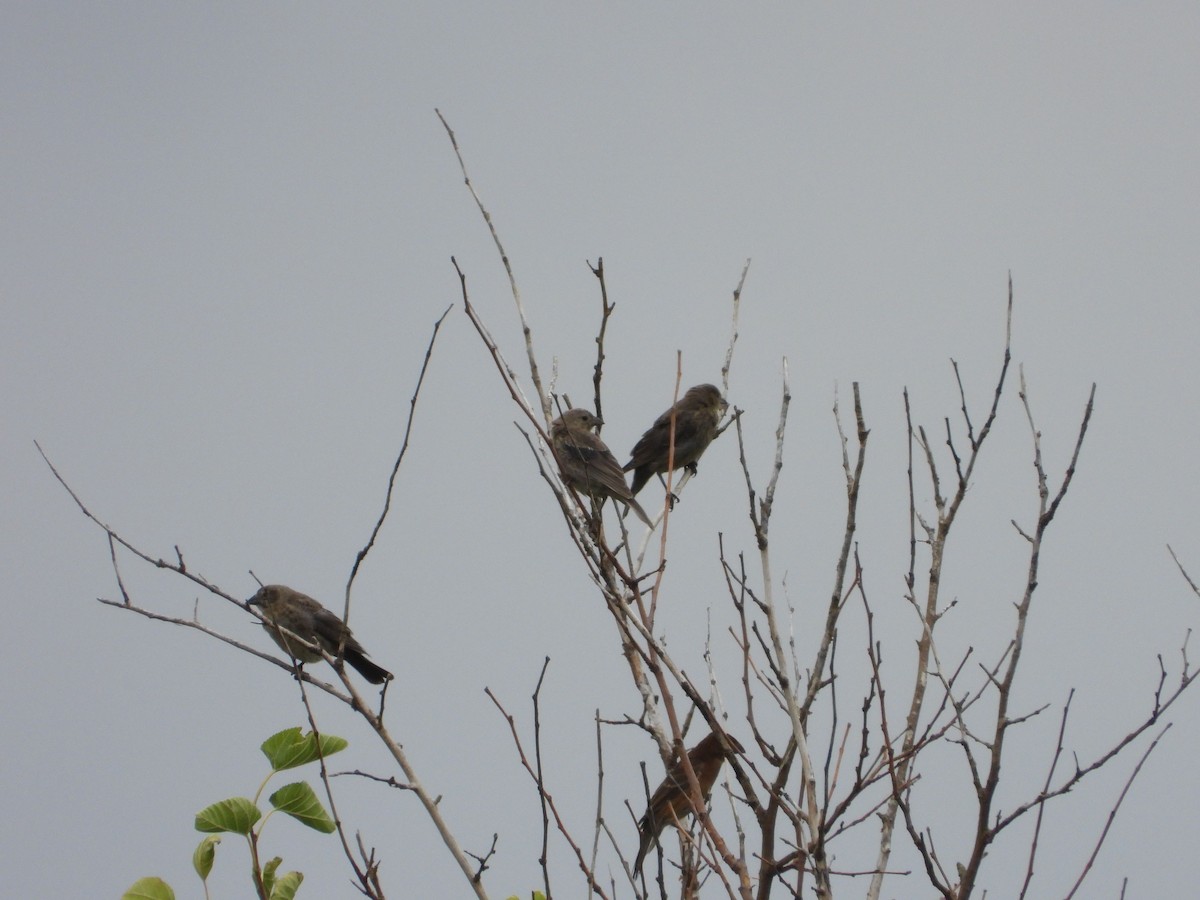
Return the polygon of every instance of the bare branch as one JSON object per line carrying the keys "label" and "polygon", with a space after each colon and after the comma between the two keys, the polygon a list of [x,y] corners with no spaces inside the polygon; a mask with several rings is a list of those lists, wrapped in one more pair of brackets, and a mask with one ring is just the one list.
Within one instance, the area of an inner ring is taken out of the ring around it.
{"label": "bare branch", "polygon": [[1110,810],[1092,853],[1071,890],[1066,896],[1065,900],[1069,900],[1075,896],[1095,861],[1113,823],[1117,813],[1142,767],[1150,755],[1157,748],[1159,741],[1171,726],[1169,722],[1150,744],[1140,758],[1123,787],[1116,802]]}
{"label": "bare branch", "polygon": [[434,109],[447,132],[459,163],[464,178],[464,182],[483,217],[499,253],[509,281],[511,291],[522,327],[533,386],[538,397],[543,417],[543,426],[547,428],[553,416],[550,395],[543,387],[534,351],[532,332],[527,319],[520,294],[510,262],[491,217],[470,180],[455,134],[440,111]]}
{"label": "bare branch", "polygon": [[729,344],[721,371],[722,377],[722,394],[727,396],[729,391],[729,378],[735,346],[739,336],[738,325],[741,295],[751,262],[749,257],[745,263],[737,285],[733,291],[732,302],[731,329]]}
{"label": "bare branch", "polygon": [[357,554],[346,585],[343,621],[349,623],[351,589],[360,566],[374,545],[377,537],[390,510],[395,482],[399,469],[408,449],[417,402],[432,355],[433,348],[440,328],[451,309],[451,304],[436,321],[424,357],[414,391],[410,399],[410,407],[401,446],[389,477],[383,508],[366,544]]}
{"label": "bare branch", "polygon": [[607,287],[605,279],[603,258],[601,256],[594,267],[589,264],[590,269],[599,282],[601,291],[601,320],[596,339],[597,349],[597,358],[593,374],[594,398],[594,408],[596,417],[603,420],[601,386],[604,360],[605,360],[604,343],[608,321],[615,309],[615,304],[610,304],[608,300]]}
{"label": "bare branch", "polygon": [[485,693],[507,722],[522,766],[531,777],[539,794],[539,799],[553,815],[556,827],[573,851],[580,869],[587,881],[591,893],[597,897],[608,898],[607,894],[591,872],[579,846],[570,833],[557,808],[552,794],[548,791],[540,774],[529,761],[516,728],[515,718],[508,712],[489,688],[485,688]]}

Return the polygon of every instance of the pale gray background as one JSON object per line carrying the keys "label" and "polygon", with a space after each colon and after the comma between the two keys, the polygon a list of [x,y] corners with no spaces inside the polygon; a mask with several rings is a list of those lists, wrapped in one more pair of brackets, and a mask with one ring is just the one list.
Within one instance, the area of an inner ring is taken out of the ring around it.
{"label": "pale gray background", "polygon": [[[736,10],[715,4],[423,5],[10,4],[0,29],[2,544],[6,577],[0,895],[111,898],[142,874],[163,874],[183,897],[202,895],[190,868],[193,813],[216,798],[253,792],[263,769],[256,745],[273,730],[301,723],[294,684],[279,671],[191,632],[148,622],[94,602],[116,594],[102,534],[83,520],[34,453],[35,437],[97,512],[156,555],[182,548],[192,568],[243,596],[254,591],[248,568],[335,604],[377,512],[431,323],[459,294],[450,254],[466,268],[475,301],[515,364],[523,355],[499,259],[466,192],[434,106],[450,117],[515,264],[546,370],[558,357],[561,389],[588,400],[598,293],[584,261],[604,256],[617,312],[610,326],[605,438],[622,455],[671,397],[677,348],[687,384],[716,378],[728,335],[729,293],[752,256],[730,398],[743,409],[756,478],[765,479],[778,407],[780,358],[790,358],[794,399],[773,539],[802,645],[829,592],[844,500],[831,404],[860,380],[872,433],[860,541],[897,698],[911,673],[912,621],[900,599],[906,552],[902,386],[932,433],[958,406],[948,358],[958,358],[978,416],[989,399],[1001,351],[1006,273],[1016,279],[1015,359],[1024,363],[1051,471],[1062,471],[1091,381],[1099,383],[1096,415],[1076,483],[1050,539],[1016,701],[1023,712],[1079,689],[1068,746],[1089,758],[1147,710],[1160,651],[1173,671],[1199,608],[1164,550],[1168,541],[1200,575],[1195,465],[1200,222],[1200,12],[1194,4],[836,5]],[[354,627],[376,659],[396,672],[390,722],[465,845],[480,853],[502,832],[487,885],[495,898],[539,886],[536,799],[483,688],[490,685],[529,726],[529,697],[544,654],[553,657],[543,697],[549,785],[583,840],[594,808],[594,709],[614,718],[638,710],[607,614],[582,573],[481,343],[456,307],[436,350],[392,517],[358,582]],[[1031,448],[1013,382],[950,552],[944,599],[958,598],[943,652],[999,653],[1021,585],[1024,547],[1008,520],[1032,521]],[[708,608],[733,732],[746,739],[715,542],[751,551],[736,445],[729,435],[711,450],[675,518],[661,625],[686,668],[699,675]],[[1188,697],[1134,789],[1082,896],[1144,898],[1188,895],[1197,881],[1197,697]],[[382,851],[393,897],[465,896],[468,891],[411,796],[343,782],[342,815]],[[1079,870],[1133,758],[1050,811],[1035,895],[1061,897]],[[302,897],[355,897],[334,842],[283,820],[271,823],[265,845],[308,875]],[[606,814],[631,847],[623,799],[640,795],[639,760],[658,766],[650,743],[629,729],[606,732]],[[1012,805],[1039,784],[1056,726],[1050,711],[1014,744]],[[946,755],[947,791],[922,798],[946,857],[956,859],[963,768]],[[196,590],[127,563],[138,598],[170,614],[190,614]],[[370,734],[343,710],[318,700],[325,727],[351,739],[345,766],[387,770]],[[227,838],[216,864],[216,896],[246,896],[245,849]],[[992,897],[1010,896],[1024,858],[998,848],[984,874]],[[267,647],[246,615],[202,599],[204,620]],[[862,638],[849,623],[840,655],[847,675],[861,667]],[[556,887],[579,897],[572,861],[555,842]],[[844,870],[865,870],[872,859],[851,840],[833,847]],[[928,896],[917,877],[890,881],[889,897]],[[863,682],[845,686],[851,714]]]}

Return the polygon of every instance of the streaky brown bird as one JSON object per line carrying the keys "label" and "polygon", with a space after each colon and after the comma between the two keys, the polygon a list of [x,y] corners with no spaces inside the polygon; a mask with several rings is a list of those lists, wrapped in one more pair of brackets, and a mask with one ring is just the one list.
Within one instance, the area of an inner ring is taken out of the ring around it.
{"label": "streaky brown bird", "polygon": [[[642,436],[632,450],[630,461],[623,468],[623,472],[634,471],[631,491],[635,496],[653,475],[667,473],[670,456],[674,469],[687,467],[695,474],[697,462],[717,434],[719,423],[729,405],[717,387],[711,384],[701,384],[691,388],[671,407],[656,419],[654,423]],[[675,422],[674,451],[671,458],[671,428],[672,416]]]}
{"label": "streaky brown bird", "polygon": [[[322,648],[336,657],[341,643],[345,660],[372,684],[380,684],[393,678],[392,674],[367,658],[365,651],[342,620],[312,598],[286,586],[276,584],[263,586],[246,604],[260,608],[264,620],[262,626],[282,650],[302,663],[318,662],[324,658],[314,647],[306,646],[301,640]],[[290,638],[285,631],[295,636]]]}
{"label": "streaky brown bird", "polygon": [[627,505],[648,526],[652,525],[650,518],[635,499],[626,482],[622,469],[609,449],[594,431],[604,421],[585,409],[575,408],[567,411],[553,422],[550,429],[551,445],[564,482],[578,492],[599,501],[610,498]]}
{"label": "streaky brown bird", "polygon": [[[681,760],[676,759],[668,771],[667,776],[652,795],[647,811],[639,822],[640,845],[633,869],[635,874],[640,872],[646,856],[656,843],[665,825],[682,822],[692,812],[687,779]],[[726,751],[717,732],[711,732],[688,752],[688,757],[706,803],[726,757]],[[745,753],[741,743],[726,733],[725,738],[731,751],[738,754]]]}

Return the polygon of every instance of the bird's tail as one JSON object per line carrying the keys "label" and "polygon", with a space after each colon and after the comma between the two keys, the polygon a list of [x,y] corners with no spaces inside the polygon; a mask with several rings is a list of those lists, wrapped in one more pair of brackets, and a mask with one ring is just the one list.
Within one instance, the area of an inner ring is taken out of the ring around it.
{"label": "bird's tail", "polygon": [[630,488],[631,494],[636,496],[649,480],[651,474],[649,470],[649,466],[639,467],[634,469],[634,474]]}
{"label": "bird's tail", "polygon": [[633,865],[633,872],[635,876],[640,873],[646,856],[655,844],[657,836],[655,830],[648,821],[648,815],[639,822],[639,830],[640,840],[639,849]]}
{"label": "bird's tail", "polygon": [[393,678],[392,674],[366,657],[362,652],[346,648],[344,656],[346,662],[354,668],[369,682],[373,684],[381,684]]}
{"label": "bird's tail", "polygon": [[627,502],[630,509],[649,527],[653,527],[652,521],[640,504],[631,496]]}

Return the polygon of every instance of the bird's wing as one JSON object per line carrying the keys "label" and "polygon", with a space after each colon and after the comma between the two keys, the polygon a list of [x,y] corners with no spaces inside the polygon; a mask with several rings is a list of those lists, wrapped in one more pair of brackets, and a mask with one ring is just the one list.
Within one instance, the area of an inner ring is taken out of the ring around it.
{"label": "bird's wing", "polygon": [[[625,472],[657,461],[665,468],[670,442],[671,409],[659,417],[643,435],[632,450],[630,462],[624,467]],[[691,443],[704,435],[706,429],[703,417],[676,410],[675,439],[676,454],[681,446]]]}
{"label": "bird's wing", "polygon": [[571,456],[589,465],[602,465],[605,456],[612,456],[608,448],[593,435],[581,432],[572,432],[563,440],[561,445],[565,452]]}
{"label": "bird's wing", "polygon": [[314,613],[313,620],[315,633],[328,652],[336,654],[339,643],[344,642],[345,649],[363,652],[361,647],[341,618],[324,607],[319,607]]}
{"label": "bird's wing", "polygon": [[590,433],[573,432],[563,444],[564,451],[584,463],[585,471],[581,476],[596,485],[599,492],[623,499],[630,499],[631,495],[620,466],[606,445],[596,436]]}

